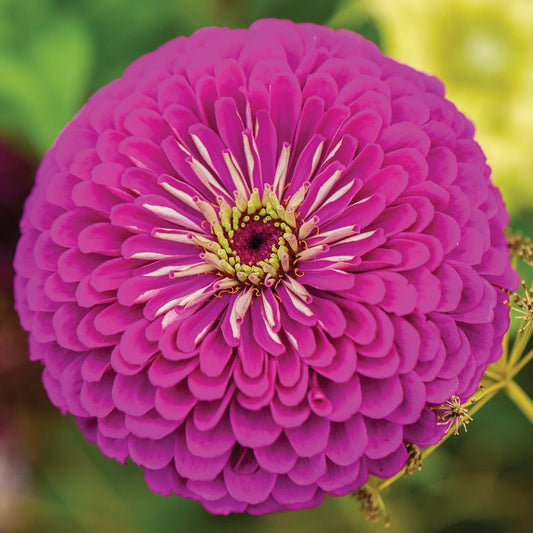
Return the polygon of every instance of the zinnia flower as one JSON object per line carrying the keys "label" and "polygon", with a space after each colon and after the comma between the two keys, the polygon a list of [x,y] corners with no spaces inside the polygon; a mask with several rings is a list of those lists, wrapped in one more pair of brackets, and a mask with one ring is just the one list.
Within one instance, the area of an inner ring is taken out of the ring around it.
{"label": "zinnia flower", "polygon": [[133,63],[122,76],[95,94],[60,135],[43,160],[25,210],[16,260],[17,309],[30,337],[31,357],[44,363],[43,381],[53,404],[75,416],[86,437],[109,456],[124,462],[127,457],[144,467],[147,485],[158,494],[176,493],[202,502],[208,511],[261,513],[316,506],[326,494],[344,495],[360,487],[370,474],[387,477],[397,473],[407,461],[406,442],[422,446],[438,442],[445,430],[437,421],[434,408],[454,396],[464,401],[475,392],[487,364],[499,357],[508,319],[504,289],[517,285],[502,234],[508,217],[470,123],[447,99],[439,81],[383,56],[374,45],[354,33],[267,19],[242,30],[208,28],[171,42]]}

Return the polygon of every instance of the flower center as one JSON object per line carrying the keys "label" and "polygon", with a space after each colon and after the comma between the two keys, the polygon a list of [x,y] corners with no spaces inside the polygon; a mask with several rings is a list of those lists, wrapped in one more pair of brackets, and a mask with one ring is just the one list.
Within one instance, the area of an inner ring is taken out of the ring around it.
{"label": "flower center", "polygon": [[190,238],[205,250],[201,258],[211,264],[222,274],[246,284],[271,286],[276,284],[284,274],[293,271],[300,245],[295,210],[304,198],[308,183],[284,207],[267,183],[261,196],[256,188],[250,194],[235,192],[235,205],[231,207],[223,197],[217,197],[218,210],[204,201],[197,199],[196,204],[211,226],[212,240],[195,235]]}
{"label": "flower center", "polygon": [[273,248],[283,233],[278,224],[278,226],[271,220],[263,220],[254,220],[242,224],[242,227],[235,232],[233,237],[230,241],[230,245],[234,252],[239,256],[241,263],[252,265],[269,258]]}

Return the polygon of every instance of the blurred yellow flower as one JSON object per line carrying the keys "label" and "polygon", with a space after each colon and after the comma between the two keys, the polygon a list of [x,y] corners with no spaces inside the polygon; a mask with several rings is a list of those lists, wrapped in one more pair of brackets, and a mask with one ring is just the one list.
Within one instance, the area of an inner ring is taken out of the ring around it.
{"label": "blurred yellow flower", "polygon": [[444,81],[449,96],[476,125],[477,137],[493,170],[493,179],[500,188],[511,210],[529,207],[533,198],[533,40],[531,36],[533,17],[533,2],[529,0],[420,0],[367,0],[366,7],[383,32],[383,44],[384,52],[419,69],[435,75]]}

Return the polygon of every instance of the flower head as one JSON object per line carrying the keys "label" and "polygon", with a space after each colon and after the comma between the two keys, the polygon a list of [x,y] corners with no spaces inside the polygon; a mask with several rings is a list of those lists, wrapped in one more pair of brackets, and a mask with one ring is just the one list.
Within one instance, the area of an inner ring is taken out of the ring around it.
{"label": "flower head", "polygon": [[440,441],[444,433],[434,409],[454,396],[464,401],[476,390],[485,366],[499,356],[508,318],[504,289],[517,285],[502,232],[508,218],[469,121],[447,100],[440,82],[383,56],[374,45],[354,33],[267,19],[244,30],[209,28],[171,42],[131,64],[122,77],[96,93],[62,133],[43,160],[25,212],[16,260],[17,309],[30,337],[31,357],[44,363],[43,382],[54,405],[74,415],[83,431],[107,455],[123,461],[128,457],[144,467],[148,486],[163,494],[175,493],[201,501],[209,511],[260,513],[318,505],[326,494],[346,494],[364,485],[369,473],[385,478],[398,472],[409,458],[406,443],[422,446]]}

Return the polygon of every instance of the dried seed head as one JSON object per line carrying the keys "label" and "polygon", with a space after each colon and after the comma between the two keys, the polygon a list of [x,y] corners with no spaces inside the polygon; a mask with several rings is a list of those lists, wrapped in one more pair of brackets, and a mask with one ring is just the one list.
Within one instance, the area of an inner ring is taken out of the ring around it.
{"label": "dried seed head", "polygon": [[533,263],[533,245],[530,238],[521,236],[520,234],[514,234],[509,231],[506,235],[507,243],[511,256],[516,256],[528,263],[531,264]]}
{"label": "dried seed head", "polygon": [[437,413],[438,425],[447,425],[447,432],[454,426],[454,435],[458,435],[460,426],[464,427],[465,433],[467,430],[467,426],[473,419],[468,413],[468,408],[461,404],[460,397],[453,395],[450,399],[436,407],[431,408],[439,412]]}
{"label": "dried seed head", "polygon": [[521,285],[525,295],[523,296],[517,292],[512,293],[512,301],[515,305],[510,308],[516,313],[515,318],[522,320],[523,323],[519,333],[523,333],[528,325],[533,324],[533,288],[528,289],[524,280],[522,280]]}
{"label": "dried seed head", "polygon": [[367,483],[352,494],[355,499],[361,502],[361,509],[365,514],[365,518],[371,522],[376,522],[383,516],[385,527],[390,527],[390,517],[387,511],[378,489],[372,486]]}
{"label": "dried seed head", "polygon": [[422,461],[422,454],[419,448],[414,444],[406,442],[405,444],[409,457],[408,461],[405,467],[405,476],[412,475],[416,470],[421,471],[423,466]]}

